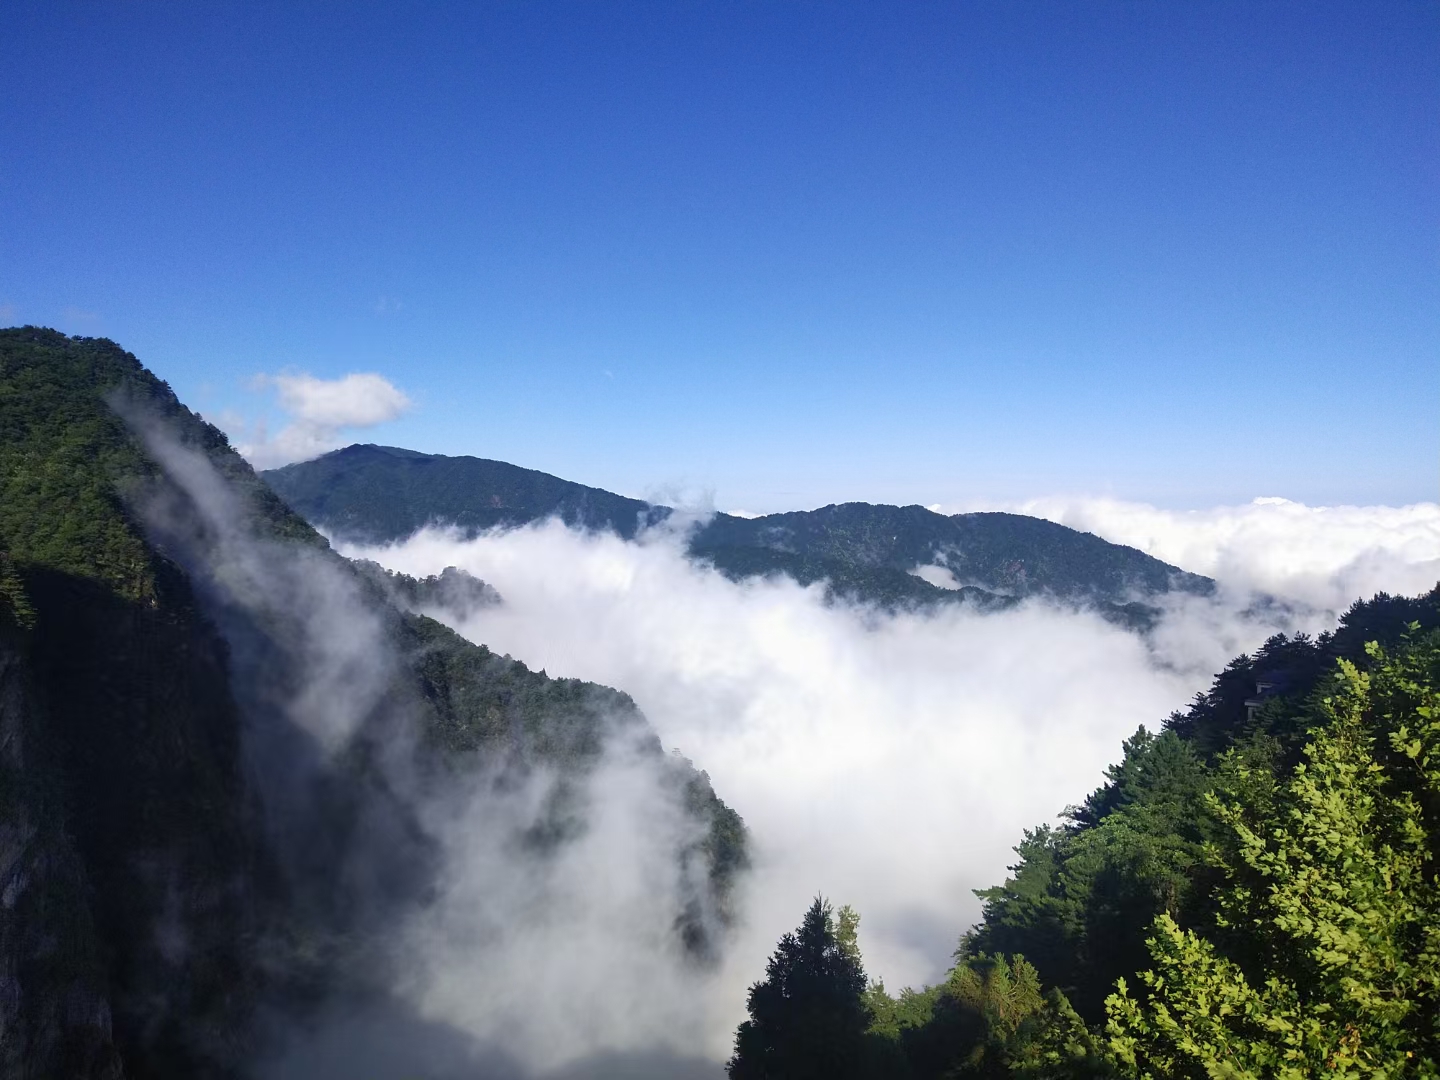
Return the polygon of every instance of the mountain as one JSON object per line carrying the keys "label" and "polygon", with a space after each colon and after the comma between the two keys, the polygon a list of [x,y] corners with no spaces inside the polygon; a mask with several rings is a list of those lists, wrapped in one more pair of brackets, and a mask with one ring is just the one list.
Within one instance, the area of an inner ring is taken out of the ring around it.
{"label": "mountain", "polygon": [[730,573],[789,572],[804,584],[822,578],[857,583],[856,592],[930,599],[960,590],[941,588],[909,572],[919,567],[942,567],[954,581],[999,597],[1049,596],[1068,601],[1116,605],[1177,590],[1204,595],[1215,587],[1210,579],[1185,572],[1138,551],[1041,519],[1005,513],[974,513],[945,516],[919,506],[904,507],[851,503],[748,519],[718,514],[692,538],[691,551]]}
{"label": "mountain", "polygon": [[374,445],[353,445],[312,460],[263,472],[262,477],[295,511],[346,539],[379,544],[400,539],[435,521],[475,532],[497,526],[515,526],[557,515],[568,525],[591,529],[609,529],[628,539],[634,536],[638,528],[667,515],[669,510],[502,462],[472,457],[449,457]]}
{"label": "mountain", "polygon": [[[747,519],[718,513],[690,534],[689,552],[734,578],[783,573],[806,585],[826,580],[832,595],[893,606],[964,601],[993,609],[1030,596],[1047,596],[1070,603],[1092,605],[1120,621],[1144,624],[1153,611],[1143,600],[1174,591],[1205,595],[1215,588],[1211,579],[1185,572],[1138,551],[1045,520],[1004,513],[939,514],[924,508],[853,503]],[[495,461],[470,457],[447,457],[372,445],[356,445],[260,475],[302,517],[342,539],[371,543],[394,542],[431,523],[456,525],[471,533],[497,526],[514,527],[556,515],[571,526],[612,530],[629,539],[642,527],[665,520],[672,510]],[[916,575],[916,569],[926,568],[948,588]]]}
{"label": "mountain", "polygon": [[250,1074],[280,1015],[297,1021],[335,1001],[384,1000],[395,975],[402,930],[445,898],[446,820],[474,800],[512,812],[474,819],[477,828],[498,829],[510,870],[549,865],[586,836],[592,777],[622,756],[633,782],[653,785],[656,819],[638,826],[675,866],[656,931],[705,964],[730,921],[730,886],[747,861],[744,825],[688,761],[665,751],[633,700],[609,688],[532,671],[407,610],[406,596],[494,598],[484,584],[454,573],[419,583],[348,562],[262,483],[219,431],[190,412],[160,380],[114,343],[28,327],[0,331],[0,1075],[19,1077],[237,1077]]}

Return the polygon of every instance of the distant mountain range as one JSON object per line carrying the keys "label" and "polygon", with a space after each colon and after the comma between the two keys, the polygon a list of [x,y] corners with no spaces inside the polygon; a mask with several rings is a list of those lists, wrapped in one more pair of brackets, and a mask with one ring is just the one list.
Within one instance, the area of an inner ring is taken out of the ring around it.
{"label": "distant mountain range", "polygon": [[[1174,591],[1207,596],[1216,586],[1211,579],[1184,571],[1136,550],[1041,519],[1006,513],[939,514],[922,507],[851,503],[747,519],[720,513],[692,530],[688,552],[734,578],[783,573],[805,585],[825,580],[832,596],[893,607],[922,606],[961,601],[992,609],[1035,595],[1096,609],[1129,625],[1147,625],[1156,611],[1147,601]],[[455,525],[471,534],[490,528],[524,525],[553,516],[576,528],[611,530],[625,538],[669,518],[674,510],[491,459],[434,455],[375,445],[354,445],[310,460],[261,473],[265,482],[302,517],[340,539],[368,543],[394,542],[429,524]]]}

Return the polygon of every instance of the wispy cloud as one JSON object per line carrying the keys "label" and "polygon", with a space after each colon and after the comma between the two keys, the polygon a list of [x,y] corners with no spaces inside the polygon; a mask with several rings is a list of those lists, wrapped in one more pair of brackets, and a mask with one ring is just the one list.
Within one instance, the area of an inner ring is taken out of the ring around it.
{"label": "wispy cloud", "polygon": [[226,428],[238,439],[237,449],[257,468],[270,468],[315,456],[340,446],[342,431],[367,428],[398,418],[414,406],[410,398],[386,378],[376,373],[352,373],[331,381],[302,373],[258,376],[254,381],[255,388],[274,391],[280,407],[291,420],[271,437],[263,420],[250,425],[233,423]]}

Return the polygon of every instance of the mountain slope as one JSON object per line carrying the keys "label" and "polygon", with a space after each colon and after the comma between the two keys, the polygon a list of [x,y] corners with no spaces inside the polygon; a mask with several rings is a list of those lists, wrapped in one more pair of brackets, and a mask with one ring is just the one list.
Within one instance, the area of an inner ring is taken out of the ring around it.
{"label": "mountain slope", "polygon": [[[942,515],[919,506],[900,507],[853,503],[749,519],[719,513],[691,534],[689,551],[735,578],[784,572],[803,584],[827,580],[833,594],[884,604],[929,604],[962,600],[1000,607],[1018,597],[1046,595],[1069,602],[1092,604],[1125,621],[1144,621],[1145,608],[1135,602],[1173,591],[1206,594],[1215,586],[1209,579],[1185,572],[1138,551],[1040,519],[997,513]],[[666,519],[671,510],[493,461],[359,445],[261,474],[266,482],[304,518],[342,538],[374,543],[399,540],[427,523],[454,524],[472,533],[493,526],[517,526],[557,515],[568,524],[633,536],[638,527]],[[923,566],[949,571],[956,588],[943,588],[912,573]]]}
{"label": "mountain slope", "polygon": [[726,922],[730,882],[745,862],[744,827],[688,762],[666,753],[630,698],[609,688],[545,676],[395,606],[373,576],[349,564],[263,485],[218,431],[191,414],[163,384],[114,343],[26,328],[0,331],[0,893],[0,1072],[19,1077],[227,1077],[247,1074],[261,1047],[258,1010],[298,1016],[338,995],[385,993],[397,958],[386,948],[444,885],[437,807],[524,790],[540,794],[509,848],[517,861],[553,859],[585,834],[589,778],[622,752],[685,828],[656,820],[653,837],[676,863],[674,900],[661,927],[702,960]]}

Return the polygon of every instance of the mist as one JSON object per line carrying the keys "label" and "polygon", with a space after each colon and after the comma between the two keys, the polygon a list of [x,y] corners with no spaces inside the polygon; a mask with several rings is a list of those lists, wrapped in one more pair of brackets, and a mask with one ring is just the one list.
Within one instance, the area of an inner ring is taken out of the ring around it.
{"label": "mist", "polygon": [[[895,613],[826,602],[821,585],[804,588],[785,577],[736,583],[686,558],[678,529],[652,529],[635,542],[569,530],[556,521],[469,538],[432,528],[390,547],[345,550],[417,576],[455,565],[498,587],[505,603],[463,614],[435,612],[463,634],[549,671],[621,687],[634,697],[665,742],[695,760],[750,826],[756,863],[742,898],[743,923],[718,973],[689,1004],[703,1018],[705,1052],[723,1060],[750,983],[762,975],[767,955],[818,892],[858,908],[866,970],[893,990],[934,980],[948,967],[957,939],[980,914],[973,890],[1001,882],[1023,829],[1050,821],[1099,785],[1125,739],[1143,724],[1155,731],[1232,657],[1279,631],[1320,631],[1363,592],[1428,588],[1440,543],[1423,510],[1355,515],[1293,514],[1286,508],[1250,542],[1215,543],[1218,528],[1203,514],[1187,551],[1210,545],[1218,554],[1194,568],[1223,574],[1216,597],[1170,600],[1155,631],[1142,637],[1085,612],[1032,600],[1012,610],[985,615],[957,605],[928,613]],[[1186,518],[1172,515],[1168,542],[1183,546]],[[1259,585],[1296,585],[1256,602]],[[1277,547],[1301,568],[1286,575]],[[1287,550],[1284,522],[1296,524]],[[1097,521],[1112,507],[1091,507]]]}

